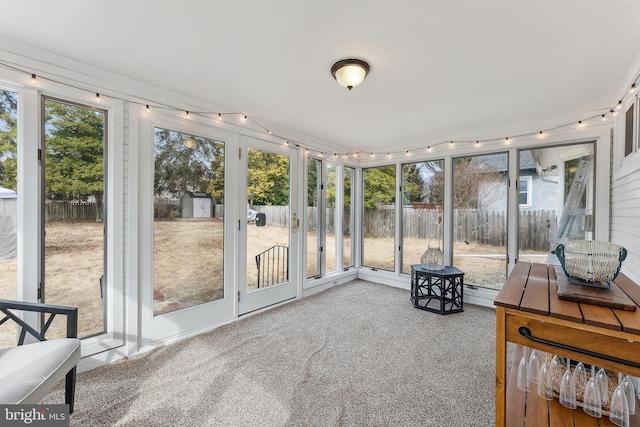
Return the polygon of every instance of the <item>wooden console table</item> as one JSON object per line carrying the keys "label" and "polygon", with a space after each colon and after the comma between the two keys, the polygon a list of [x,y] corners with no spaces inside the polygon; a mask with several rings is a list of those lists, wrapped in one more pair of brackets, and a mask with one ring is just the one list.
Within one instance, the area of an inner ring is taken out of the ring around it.
{"label": "wooden console table", "polygon": [[[627,294],[638,307],[635,312],[557,299],[557,274],[563,275],[562,270],[556,271],[555,266],[518,262],[494,302],[496,306],[496,426],[604,426],[614,425],[604,416],[599,419],[589,417],[580,407],[575,410],[570,410],[560,405],[557,399],[550,401],[543,400],[534,391],[528,394],[516,387],[517,364],[522,356],[518,346],[508,383],[506,377],[506,350],[507,342],[533,348],[635,376],[640,376],[640,287],[621,273],[614,283]],[[640,408],[636,407],[636,414],[630,421],[631,426],[640,425]]]}

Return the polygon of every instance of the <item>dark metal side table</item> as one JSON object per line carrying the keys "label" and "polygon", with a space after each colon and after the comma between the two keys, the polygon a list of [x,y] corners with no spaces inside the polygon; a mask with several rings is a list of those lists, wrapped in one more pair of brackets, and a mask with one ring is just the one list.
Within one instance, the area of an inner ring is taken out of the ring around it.
{"label": "dark metal side table", "polygon": [[441,270],[428,270],[418,264],[411,266],[411,300],[415,308],[442,314],[449,314],[463,311],[463,303],[464,273],[460,270],[454,267],[448,266]]}

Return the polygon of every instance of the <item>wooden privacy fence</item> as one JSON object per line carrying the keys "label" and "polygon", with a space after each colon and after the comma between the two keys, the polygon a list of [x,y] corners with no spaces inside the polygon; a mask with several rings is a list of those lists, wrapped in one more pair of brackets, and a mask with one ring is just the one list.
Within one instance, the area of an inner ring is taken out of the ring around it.
{"label": "wooden privacy fence", "polygon": [[[476,242],[482,244],[494,246],[505,246],[507,242],[507,222],[506,211],[492,211],[469,209],[456,209],[454,213],[454,238],[458,241]],[[521,250],[534,250],[549,251],[551,243],[551,239],[556,233],[558,219],[555,211],[547,211],[521,210],[519,220],[519,246]],[[427,239],[434,236],[441,238],[442,227],[438,220],[443,211],[434,209],[422,209],[404,208],[403,214],[404,237]],[[379,210],[365,210],[364,215],[364,235],[369,236],[393,237],[395,227],[395,209],[381,209]],[[288,226],[289,208],[278,206],[254,206],[255,211],[266,213],[267,225]],[[317,229],[318,219],[318,209],[314,207],[307,207],[307,228],[313,230]],[[326,228],[328,233],[333,233],[335,229],[335,217],[333,208],[326,208],[327,222]],[[350,234],[350,226],[349,209],[343,213],[343,229],[346,234]],[[223,205],[216,205],[216,216],[222,216]]]}
{"label": "wooden privacy fence", "polygon": [[549,251],[552,241],[556,234],[558,220],[555,211],[546,211],[521,211],[519,219],[519,245],[520,249],[527,249]]}
{"label": "wooden privacy fence", "polygon": [[96,204],[92,203],[62,202],[45,202],[44,212],[45,220],[91,220],[95,221],[97,217]]}

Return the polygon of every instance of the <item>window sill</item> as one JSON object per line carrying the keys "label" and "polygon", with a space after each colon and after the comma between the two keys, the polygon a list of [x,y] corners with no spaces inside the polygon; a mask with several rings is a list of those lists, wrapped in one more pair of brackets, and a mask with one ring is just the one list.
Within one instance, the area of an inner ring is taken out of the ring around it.
{"label": "window sill", "polygon": [[614,180],[619,180],[630,174],[640,170],[640,151],[629,155],[624,158],[620,167],[616,169],[613,175]]}

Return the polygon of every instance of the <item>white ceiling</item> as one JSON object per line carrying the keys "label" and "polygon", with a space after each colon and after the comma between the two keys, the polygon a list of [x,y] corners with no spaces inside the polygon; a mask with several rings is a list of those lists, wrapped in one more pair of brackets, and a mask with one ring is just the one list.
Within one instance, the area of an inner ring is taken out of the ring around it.
{"label": "white ceiling", "polygon": [[[605,111],[617,101],[628,73],[640,50],[640,0],[564,0],[515,1],[511,0],[393,0],[249,0],[237,1],[203,0],[13,1],[2,4],[1,36],[41,48],[235,111],[249,114],[254,119],[276,129],[290,129],[345,149],[365,151],[412,148],[436,141],[501,137],[511,132],[549,127]],[[363,84],[350,92],[335,83],[329,71],[334,61],[354,56],[370,62],[371,72]]]}

